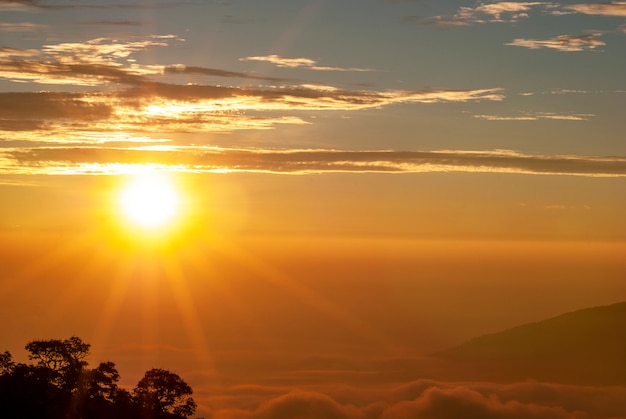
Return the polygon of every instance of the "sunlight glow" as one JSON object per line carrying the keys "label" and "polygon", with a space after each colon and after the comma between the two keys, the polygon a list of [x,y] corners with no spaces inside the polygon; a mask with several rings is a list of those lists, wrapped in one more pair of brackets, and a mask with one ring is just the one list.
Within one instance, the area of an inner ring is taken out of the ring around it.
{"label": "sunlight glow", "polygon": [[161,227],[166,225],[173,220],[177,213],[180,199],[179,195],[171,179],[163,175],[152,174],[133,178],[126,187],[121,191],[119,203],[123,213],[127,219],[132,225],[150,229]]}

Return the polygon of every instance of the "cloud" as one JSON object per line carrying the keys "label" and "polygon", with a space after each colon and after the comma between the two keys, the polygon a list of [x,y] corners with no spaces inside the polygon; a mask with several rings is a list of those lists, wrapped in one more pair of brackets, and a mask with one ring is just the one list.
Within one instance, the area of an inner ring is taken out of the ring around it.
{"label": "cloud", "polygon": [[[4,120],[29,121],[47,126],[45,131],[16,131],[3,133],[4,141],[63,142],[95,142],[98,134],[104,139],[98,142],[110,141],[110,133],[122,133],[140,135],[182,132],[229,132],[242,129],[269,129],[278,124],[308,124],[303,118],[293,115],[293,111],[357,110],[403,103],[431,103],[488,100],[501,100],[503,96],[499,89],[398,91],[341,90],[333,87],[306,85],[250,88],[194,85],[179,85],[144,81],[141,75],[128,74],[115,68],[90,64],[46,66],[50,78],[60,73],[67,81],[66,70],[75,76],[124,81],[135,86],[117,91],[67,92],[0,93],[0,114]],[[11,71],[30,69],[33,63],[20,60],[21,67],[10,63],[4,66],[5,71],[12,65]],[[282,111],[290,115],[263,114],[246,115],[247,111]],[[24,71],[21,76],[26,77],[29,71]],[[30,76],[36,75],[32,69]]]}
{"label": "cloud", "polygon": [[100,4],[87,4],[79,2],[67,1],[41,0],[0,0],[0,9],[27,12],[37,11],[40,9],[73,9],[77,8],[88,9],[134,9],[139,8],[180,5],[181,2],[163,3],[162,2],[148,5],[142,3],[138,4],[103,2]]}
{"label": "cloud", "polygon": [[591,93],[593,92],[583,90],[573,89],[553,89],[546,93],[559,95],[568,94],[586,94]]}
{"label": "cloud", "polygon": [[532,49],[548,48],[566,52],[575,52],[588,50],[592,50],[600,46],[604,46],[606,44],[595,37],[598,35],[583,35],[579,36],[569,35],[561,35],[554,38],[545,40],[525,39],[522,38],[513,40],[511,43],[504,44],[507,45],[524,47]]}
{"label": "cloud", "polygon": [[145,25],[145,22],[140,21],[118,20],[120,21],[110,20],[102,20],[100,21],[89,21],[79,23],[82,25],[107,26],[117,26],[128,27],[141,26]]}
{"label": "cloud", "polygon": [[533,382],[507,384],[485,383],[450,383],[425,380],[419,380],[396,387],[379,385],[374,388],[339,387],[334,385],[311,389],[296,389],[282,395],[274,396],[276,388],[270,388],[263,393],[260,387],[255,389],[255,394],[266,394],[271,398],[257,405],[244,408],[218,408],[213,411],[213,419],[273,419],[301,417],[311,419],[398,419],[421,418],[444,419],[470,418],[493,419],[614,419],[624,417],[626,407],[623,402],[626,392],[624,388],[589,387]]}
{"label": "cloud", "polygon": [[142,76],[149,74],[159,74],[161,70],[155,69],[138,67],[125,69],[105,64],[72,62],[68,63],[56,62],[44,62],[36,60],[7,60],[0,62],[0,78],[23,82],[28,81],[43,84],[86,86],[96,86],[113,83],[136,84],[142,80]]}
{"label": "cloud", "polygon": [[[579,121],[585,121],[596,115],[592,114],[560,114],[545,112],[538,112],[540,113],[529,114],[518,116],[509,116],[487,115],[483,114],[479,115],[474,115],[475,118],[493,121],[526,121],[549,120]],[[564,93],[556,93],[560,95]]]}
{"label": "cloud", "polygon": [[227,149],[202,147],[146,147],[129,148],[79,147],[4,148],[0,155],[0,173],[7,174],[109,174],[134,172],[144,164],[147,170],[164,170],[188,172],[221,172],[228,171],[273,173],[282,174],[348,172],[408,173],[447,172],[513,173],[594,176],[626,176],[626,158],[621,157],[528,155],[507,151],[372,151],[296,150]]}
{"label": "cloud", "polygon": [[406,23],[413,23],[425,25],[431,25],[447,27],[456,26],[467,26],[473,23],[502,22],[514,22],[529,16],[529,12],[535,9],[552,9],[558,6],[556,3],[546,2],[494,2],[496,3],[483,4],[473,7],[460,7],[454,15],[450,16],[418,17],[414,16],[406,17],[400,21]]}
{"label": "cloud", "polygon": [[561,418],[565,419],[582,418],[586,416],[571,413],[560,407],[544,406],[520,403],[516,401],[502,402],[496,395],[486,396],[476,391],[462,387],[450,389],[430,388],[414,401],[401,402],[386,410],[380,419],[419,418],[456,419],[461,417],[470,418],[493,419],[529,419],[534,418],[557,419]]}
{"label": "cloud", "polygon": [[35,5],[41,2],[38,0],[0,0],[0,4],[6,4],[10,5],[14,4],[27,5]]}
{"label": "cloud", "polygon": [[[403,103],[429,103],[503,100],[504,96],[500,88],[468,90],[388,90],[384,91],[339,89],[335,87],[302,83],[297,80],[262,76],[225,70],[183,65],[139,65],[131,58],[132,54],[149,48],[166,46],[171,41],[183,42],[173,34],[121,41],[108,38],[100,38],[80,43],[65,43],[45,45],[39,51],[0,48],[0,77],[13,81],[46,84],[108,87],[103,91],[76,92],[0,93],[0,113],[5,127],[13,127],[3,133],[4,141],[76,142],[94,143],[99,132],[102,142],[113,141],[122,133],[144,136],[149,133],[194,132],[229,132],[239,129],[268,129],[278,124],[306,124],[305,120],[291,113],[297,111],[340,110],[357,110]],[[277,85],[249,87],[231,87],[191,84],[184,85],[154,81],[176,75],[196,75],[237,78],[265,81]],[[286,115],[245,115],[249,111],[278,111],[290,113]],[[315,65],[305,59],[289,65]],[[17,129],[29,126],[46,128],[29,131]]]}
{"label": "cloud", "polygon": [[46,45],[36,54],[31,51],[28,55],[0,54],[0,58],[29,56],[29,59],[0,59],[0,78],[16,81],[27,81],[45,84],[64,84],[84,86],[94,86],[114,83],[135,84],[142,80],[142,76],[162,74],[163,66],[141,66],[136,64],[129,58],[131,54],[148,48],[166,46],[168,40],[180,39],[171,35],[165,36],[153,36],[147,39],[131,41],[118,41],[107,38],[100,38],[80,43],[65,43]]}
{"label": "cloud", "polygon": [[540,2],[495,2],[497,3],[483,4],[474,8],[464,7],[460,8],[459,15],[476,19],[481,15],[485,15],[490,16],[490,21],[502,22],[503,21],[514,21],[520,18],[528,17],[528,13],[533,7],[544,8],[556,7],[554,3]]}
{"label": "cloud", "polygon": [[317,61],[307,58],[288,58],[275,55],[269,55],[267,56],[253,56],[240,58],[240,61],[258,61],[271,63],[279,67],[288,68],[298,68],[300,67],[320,71],[353,71],[358,72],[373,71],[369,69],[355,68],[344,68],[336,67],[318,66]]}
{"label": "cloud", "polygon": [[90,99],[93,95],[86,93],[46,92],[9,92],[0,94],[0,113],[3,120],[51,120],[60,119],[74,121],[94,121],[109,117],[111,113],[111,107],[105,103]]}
{"label": "cloud", "polygon": [[578,4],[566,6],[563,6],[564,9],[573,11],[579,13],[591,15],[617,16],[622,17],[626,17],[626,2],[612,2],[610,3],[584,4]]}
{"label": "cloud", "polygon": [[411,16],[406,16],[401,19],[399,23],[410,24],[415,24],[427,26],[453,27],[458,26],[469,26],[471,23],[467,20],[457,17],[435,16],[431,17]]}
{"label": "cloud", "polygon": [[101,63],[114,63],[120,59],[128,58],[132,53],[152,47],[163,47],[168,46],[167,40],[177,40],[182,41],[182,39],[172,35],[153,35],[148,39],[133,41],[119,41],[108,38],[99,38],[80,43],[66,43],[46,45],[42,48],[44,54],[53,56],[62,62]]}
{"label": "cloud", "polygon": [[7,32],[32,32],[40,30],[47,28],[47,25],[25,22],[16,23],[0,22],[0,31]]}
{"label": "cloud", "polygon": [[271,419],[291,419],[295,418],[324,419],[342,419],[363,418],[362,414],[356,407],[352,406],[341,405],[327,395],[314,392],[294,392],[272,399],[259,407],[254,413],[241,410],[219,411],[214,415],[213,419],[242,419],[246,418]]}
{"label": "cloud", "polygon": [[26,12],[30,11],[35,10],[35,6],[37,2],[33,0],[0,0],[0,10],[9,11],[15,11]]}
{"label": "cloud", "polygon": [[187,66],[180,64],[163,67],[165,74],[197,74],[209,76],[249,79],[276,82],[294,81],[294,79],[259,76],[251,74],[224,70],[193,66]]}
{"label": "cloud", "polygon": [[30,49],[26,50],[7,47],[0,47],[0,58],[13,57],[28,57],[33,56],[38,54],[37,50]]}

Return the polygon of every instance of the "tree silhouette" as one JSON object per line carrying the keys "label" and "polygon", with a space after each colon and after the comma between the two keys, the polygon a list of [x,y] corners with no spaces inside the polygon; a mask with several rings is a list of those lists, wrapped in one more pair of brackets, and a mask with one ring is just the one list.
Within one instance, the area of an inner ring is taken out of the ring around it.
{"label": "tree silhouette", "polygon": [[5,374],[10,373],[14,370],[15,366],[15,364],[10,353],[11,352],[5,351],[4,353],[0,354],[0,376]]}
{"label": "tree silhouette", "polygon": [[41,340],[29,342],[26,346],[32,364],[16,363],[9,352],[0,353],[0,417],[19,419],[26,418],[73,419],[135,419],[141,417],[153,419],[184,419],[195,412],[196,404],[191,397],[192,388],[176,374],[165,370],[155,369],[148,371],[132,393],[118,386],[120,375],[113,362],[103,362],[93,369],[87,368],[88,364],[85,360],[89,353],[90,345],[75,337],[63,340]]}
{"label": "tree silhouette", "polygon": [[151,418],[168,418],[187,417],[194,413],[196,408],[196,403],[191,397],[193,391],[190,386],[186,383],[177,375],[169,371],[161,369],[152,369],[147,372],[134,389],[134,393],[140,406],[143,416]]}
{"label": "tree silhouette", "polygon": [[80,376],[87,364],[84,360],[89,353],[90,345],[83,342],[79,337],[72,337],[65,340],[48,340],[34,341],[30,342],[26,345],[26,349],[30,352],[29,359],[37,361],[37,366],[46,368],[56,373],[56,381],[62,389],[71,389],[75,387]]}

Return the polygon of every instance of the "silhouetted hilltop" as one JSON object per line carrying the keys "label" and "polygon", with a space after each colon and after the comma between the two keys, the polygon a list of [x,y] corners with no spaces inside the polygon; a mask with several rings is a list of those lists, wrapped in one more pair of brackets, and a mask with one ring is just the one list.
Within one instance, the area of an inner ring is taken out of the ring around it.
{"label": "silhouetted hilltop", "polygon": [[446,366],[446,370],[454,371],[448,374],[459,379],[510,381],[515,380],[534,379],[567,383],[609,385],[626,385],[626,301],[612,305],[589,308],[564,314],[547,320],[523,325],[498,333],[481,336],[457,347],[434,354],[433,357],[440,359]]}

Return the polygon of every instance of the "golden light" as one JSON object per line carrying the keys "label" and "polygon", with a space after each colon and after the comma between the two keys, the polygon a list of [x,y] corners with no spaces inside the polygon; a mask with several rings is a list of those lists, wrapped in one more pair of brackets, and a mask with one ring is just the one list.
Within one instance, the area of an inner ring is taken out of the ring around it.
{"label": "golden light", "polygon": [[180,205],[180,196],[172,180],[164,175],[151,174],[137,177],[132,179],[123,189],[120,194],[119,203],[123,214],[129,223],[135,226],[147,229],[155,229],[164,227],[173,222],[174,222]]}

